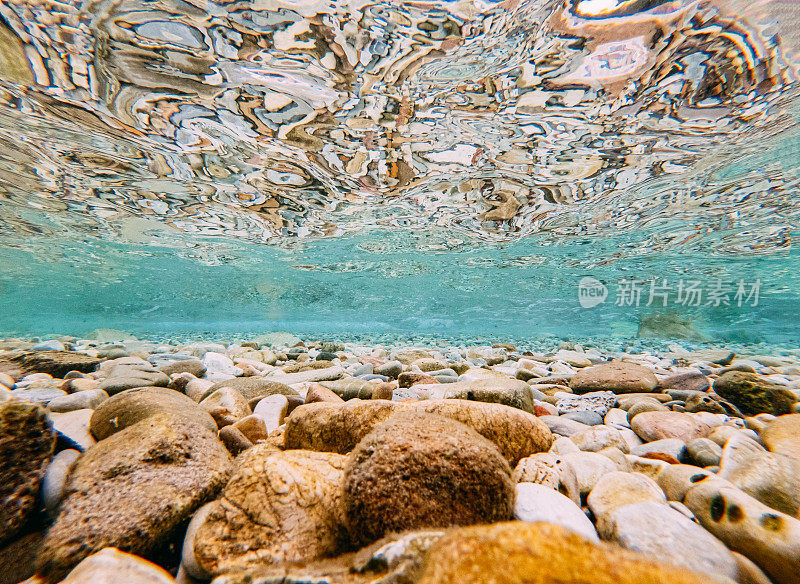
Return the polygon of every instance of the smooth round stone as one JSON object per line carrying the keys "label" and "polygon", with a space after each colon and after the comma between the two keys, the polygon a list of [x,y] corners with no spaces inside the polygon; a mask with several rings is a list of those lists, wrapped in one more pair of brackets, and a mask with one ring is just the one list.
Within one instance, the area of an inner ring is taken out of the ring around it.
{"label": "smooth round stone", "polygon": [[516,501],[514,509],[515,518],[519,520],[532,523],[542,521],[563,526],[576,532],[593,541],[600,541],[592,523],[577,504],[568,498],[555,490],[539,484],[529,483],[517,483],[516,488]]}
{"label": "smooth round stone", "polygon": [[626,393],[635,393],[653,391],[659,382],[651,370],[640,365],[622,361],[614,361],[609,363],[605,363],[591,367],[581,368],[570,381],[570,386],[575,393],[583,394],[595,391],[612,391],[617,394]]}
{"label": "smooth round stone", "polygon": [[681,440],[685,443],[700,437],[706,437],[712,432],[712,428],[690,414],[668,411],[651,411],[638,414],[631,420],[631,426],[634,432],[646,442],[651,442],[667,438],[676,438]]}
{"label": "smooth round stone", "polygon": [[49,417],[56,432],[60,440],[64,441],[71,447],[83,452],[97,443],[90,431],[90,421],[94,411],[90,409],[83,409],[62,413],[50,413]]}
{"label": "smooth round stone", "polygon": [[243,372],[241,368],[235,366],[232,360],[227,356],[217,352],[210,351],[205,353],[202,358],[202,365],[207,369],[206,376],[211,377],[215,374],[234,377],[241,376]]}
{"label": "smooth round stone", "polygon": [[454,383],[458,382],[458,377],[454,375],[433,375],[434,379],[440,383]]}
{"label": "smooth round stone", "polygon": [[60,452],[51,460],[41,485],[41,497],[47,511],[50,516],[54,515],[63,497],[67,480],[74,464],[81,455],[80,451],[73,449],[67,449]]}
{"label": "smooth round stone", "polygon": [[670,501],[675,501],[682,502],[687,491],[698,482],[713,474],[709,471],[692,465],[679,464],[675,465],[668,465],[663,471],[659,473],[655,480],[662,489]]}
{"label": "smooth round stone", "polygon": [[622,428],[617,429],[630,450],[644,443],[631,429],[627,428]]}
{"label": "smooth round stone", "polygon": [[562,455],[574,452],[580,452],[580,450],[576,444],[569,438],[561,436],[556,438],[550,448],[549,452],[556,455]]}
{"label": "smooth round stone", "polygon": [[375,374],[368,374],[359,376],[359,378],[365,381],[373,381],[388,382],[390,378],[387,376]]}
{"label": "smooth round stone", "polygon": [[623,506],[648,501],[666,505],[667,501],[665,494],[656,482],[642,474],[616,471],[601,475],[589,494],[587,501],[589,508],[598,520],[598,528],[602,534],[601,526],[604,525],[605,518],[613,511]]}
{"label": "smooth round stone", "polygon": [[701,525],[734,551],[741,553],[757,564],[777,584],[796,584],[800,568],[800,520],[770,508],[724,480],[716,477],[710,477],[694,485],[686,494],[684,502],[697,518]]}
{"label": "smooth round stone", "polygon": [[698,438],[689,443],[687,447],[687,451],[691,460],[700,467],[719,466],[722,455],[722,448],[712,440],[707,438]]}
{"label": "smooth round stone", "polygon": [[709,380],[704,374],[699,371],[692,371],[690,372],[675,374],[662,379],[659,383],[659,388],[664,389],[682,391],[699,391],[703,392],[709,389],[710,385]]}
{"label": "smooth round stone", "polygon": [[65,391],[53,388],[35,388],[31,389],[16,389],[11,391],[12,396],[25,401],[47,405],[51,400],[68,395]]}
{"label": "smooth round stone", "polygon": [[609,426],[602,425],[598,425],[578,433],[572,435],[570,438],[578,447],[581,451],[598,452],[606,448],[617,448],[624,453],[630,453],[629,446],[618,430]]}
{"label": "smooth round stone", "polygon": [[564,414],[560,417],[590,426],[595,426],[603,424],[603,418],[599,413],[590,411],[577,411]]}
{"label": "smooth round stone", "polygon": [[561,436],[569,436],[588,429],[590,426],[563,416],[540,416],[538,419],[545,423],[552,432]]}
{"label": "smooth round stone", "polygon": [[396,379],[403,370],[403,364],[398,361],[390,361],[374,368],[374,373],[381,375],[391,378]]}
{"label": "smooth round stone", "polygon": [[31,350],[36,351],[65,351],[66,349],[64,344],[59,341],[55,340],[51,340],[49,341],[45,341],[34,344],[31,348]]}
{"label": "smooth round stone", "polygon": [[641,413],[653,411],[668,411],[668,408],[663,403],[653,399],[647,398],[641,398],[632,403],[633,404],[625,402],[624,405],[627,410],[627,419],[629,424],[635,416]]}
{"label": "smooth round stone", "polygon": [[0,372],[0,384],[10,390],[15,387],[15,382],[14,378],[6,373]]}
{"label": "smooth round stone", "polygon": [[586,495],[592,490],[601,477],[606,474],[618,471],[618,466],[610,459],[602,454],[590,452],[576,452],[561,455],[559,465],[564,465],[570,467],[573,471],[577,479],[578,485],[581,495]]}
{"label": "smooth round stone", "polygon": [[681,440],[673,438],[668,438],[643,444],[631,450],[631,454],[644,457],[650,454],[664,454],[674,459],[679,462],[685,461],[687,457],[687,448],[685,443]]}
{"label": "smooth round stone", "polygon": [[737,579],[738,571],[737,562],[726,546],[702,527],[673,508],[658,501],[643,501],[618,507],[610,512],[604,519],[601,536],[605,540],[614,542],[627,549],[641,553],[664,562],[714,576],[725,576],[733,580]]}
{"label": "smooth round stone", "polygon": [[264,398],[259,401],[253,410],[253,414],[261,417],[264,421],[268,432],[272,433],[282,424],[288,409],[288,400],[286,396],[279,394],[275,394]]}
{"label": "smooth round stone", "polygon": [[553,489],[566,496],[576,504],[580,506],[580,493],[576,477],[571,467],[558,464],[560,460],[558,456],[550,453],[537,453],[520,460],[512,474],[512,482],[517,483],[534,483]]}
{"label": "smooth round stone", "polygon": [[721,447],[724,447],[727,442],[733,437],[742,433],[742,430],[732,426],[724,425],[722,426],[716,427],[708,437],[711,440]]}
{"label": "smooth round stone", "polygon": [[237,391],[228,387],[222,387],[201,401],[199,405],[211,413],[215,416],[219,413],[223,412],[227,415],[237,420],[253,414],[246,399]]}
{"label": "smooth round stone", "polygon": [[204,581],[211,579],[213,576],[200,566],[195,555],[195,540],[199,529],[204,524],[209,513],[214,510],[215,505],[213,501],[202,506],[194,513],[185,533],[181,554],[181,567],[185,570],[187,574],[193,578]]}
{"label": "smooth round stone", "polygon": [[605,415],[603,420],[604,424],[619,429],[623,428],[630,429],[630,424],[627,417],[627,412],[619,408],[611,408]]}
{"label": "smooth round stone", "polygon": [[554,396],[558,398],[557,406],[560,414],[572,412],[585,411],[594,412],[604,417],[617,401],[617,396],[612,392],[608,391],[588,393],[580,396],[572,394],[568,394],[559,392]]}
{"label": "smooth round stone", "polygon": [[237,421],[234,425],[248,440],[254,444],[261,440],[267,440],[269,433],[267,429],[265,421],[262,417],[255,415],[249,415]]}
{"label": "smooth round stone", "polygon": [[60,584],[84,584],[88,583],[99,584],[122,582],[141,584],[175,584],[175,581],[170,574],[160,567],[140,557],[110,547],[102,550],[86,558],[77,565]]}
{"label": "smooth round stone", "polygon": [[767,448],[772,452],[784,455],[796,459],[800,460],[800,414],[792,414],[778,417],[767,423],[761,433],[761,439]]}
{"label": "smooth round stone", "polygon": [[95,409],[103,402],[109,398],[108,394],[104,391],[100,389],[91,389],[55,398],[49,402],[48,407],[52,412],[66,412],[83,409]]}

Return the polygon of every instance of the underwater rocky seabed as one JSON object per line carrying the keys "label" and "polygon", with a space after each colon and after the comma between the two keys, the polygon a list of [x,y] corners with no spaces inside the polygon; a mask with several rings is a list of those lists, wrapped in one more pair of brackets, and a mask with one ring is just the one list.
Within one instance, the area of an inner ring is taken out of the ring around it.
{"label": "underwater rocky seabed", "polygon": [[0,568],[0,582],[16,584],[123,582],[148,584],[389,583],[524,582],[592,584],[794,584],[800,562],[800,349],[772,355],[670,346],[670,351],[608,352],[563,342],[551,352],[523,351],[512,344],[415,347],[303,340],[288,333],[274,333],[227,345],[207,342],[159,344],[106,328],[85,339],[66,337],[44,341],[9,339],[0,342]]}

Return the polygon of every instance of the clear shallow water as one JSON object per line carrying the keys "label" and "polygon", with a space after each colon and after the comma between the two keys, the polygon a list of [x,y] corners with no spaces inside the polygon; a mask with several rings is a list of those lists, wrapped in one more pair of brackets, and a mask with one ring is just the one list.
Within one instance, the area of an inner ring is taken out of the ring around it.
{"label": "clear shallow water", "polygon": [[[794,1],[679,2],[591,0],[579,2],[231,2],[135,1],[63,2],[20,0],[0,3],[0,296],[0,333],[17,334],[77,333],[108,326],[152,334],[254,332],[282,328],[324,335],[379,334],[520,338],[548,335],[579,337],[681,336],[701,341],[800,345],[800,258],[792,244],[800,224],[800,103],[798,96],[800,21]],[[587,276],[606,287],[605,302],[587,308],[579,284]],[[637,304],[627,283],[642,291]]]}

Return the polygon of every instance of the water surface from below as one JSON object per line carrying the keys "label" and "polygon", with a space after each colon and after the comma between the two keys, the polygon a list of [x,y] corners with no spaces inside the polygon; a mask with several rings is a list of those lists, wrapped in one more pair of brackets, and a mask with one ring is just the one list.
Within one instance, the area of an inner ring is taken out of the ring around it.
{"label": "water surface from below", "polygon": [[[697,340],[798,344],[798,254],[790,248],[799,226],[798,19],[794,2],[783,0],[682,2],[591,0],[507,2],[326,2],[76,1],[13,0],[0,4],[0,295],[0,330],[10,333],[80,332],[107,325],[160,333],[286,328],[323,334],[364,333],[525,336],[682,336]],[[590,292],[605,301],[587,307]]]}

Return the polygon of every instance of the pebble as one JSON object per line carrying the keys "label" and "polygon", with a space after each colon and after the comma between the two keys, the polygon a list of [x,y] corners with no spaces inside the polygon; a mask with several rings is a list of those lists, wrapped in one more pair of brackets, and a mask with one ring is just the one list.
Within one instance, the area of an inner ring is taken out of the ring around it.
{"label": "pebble", "polygon": [[588,430],[590,426],[581,422],[569,418],[565,416],[540,416],[539,419],[546,424],[551,431],[555,434],[568,437],[583,431]]}
{"label": "pebble", "polygon": [[631,421],[631,429],[646,442],[651,442],[667,438],[677,438],[686,443],[690,442],[696,438],[707,437],[712,431],[711,427],[689,414],[669,411],[651,411],[638,414]]}
{"label": "pebble", "polygon": [[564,414],[560,416],[562,419],[571,420],[589,426],[595,426],[603,424],[603,418],[599,413],[590,411],[577,411]]}
{"label": "pebble", "polygon": [[81,452],[85,451],[97,442],[90,431],[90,421],[94,412],[92,409],[81,409],[62,413],[50,413],[49,417],[60,442],[64,442],[69,448],[75,448]]}
{"label": "pebble", "polygon": [[253,415],[260,417],[264,422],[268,433],[275,431],[278,427],[282,425],[287,413],[288,405],[288,399],[283,395],[277,394],[261,399],[253,409]]}
{"label": "pebble", "polygon": [[630,451],[628,444],[617,429],[603,425],[598,425],[586,430],[573,434],[570,438],[578,447],[581,451],[598,452],[609,447],[618,449],[624,453],[629,453]]}
{"label": "pebble", "polygon": [[234,365],[233,361],[227,356],[218,352],[208,351],[203,354],[201,362],[202,366],[206,368],[206,377],[211,379],[218,380],[225,378],[241,376],[243,372],[242,369]]}
{"label": "pebble", "polygon": [[690,442],[687,446],[687,450],[689,457],[699,467],[719,466],[722,455],[722,448],[715,442],[708,438],[699,438]]}
{"label": "pebble", "polygon": [[800,566],[800,520],[780,512],[765,505],[724,480],[716,477],[710,477],[698,482],[687,491],[684,502],[697,518],[701,525],[734,551],[741,553],[756,564],[777,584],[796,584]]}
{"label": "pebble", "polygon": [[611,391],[618,394],[646,392],[653,391],[659,382],[651,370],[636,364],[622,361],[621,360],[580,369],[570,381],[570,387],[575,393],[582,394],[598,391]]}
{"label": "pebble", "polygon": [[724,576],[736,581],[738,574],[738,565],[732,553],[715,537],[685,515],[660,501],[642,501],[619,506],[604,516],[602,536],[604,540],[613,542],[629,550],[645,554],[660,561],[683,567],[715,577]]}
{"label": "pebble", "polygon": [[73,449],[67,449],[61,451],[51,460],[41,484],[41,497],[47,512],[51,517],[55,515],[59,505],[64,496],[66,484],[70,473],[76,461],[81,455],[80,451]]}
{"label": "pebble", "polygon": [[140,584],[175,584],[175,581],[169,573],[161,567],[138,556],[124,552],[114,548],[105,548],[81,561],[60,584],[75,584],[117,582],[128,582]]}
{"label": "pebble", "polygon": [[[495,566],[481,562],[494,537],[501,541],[504,576],[541,551],[548,577],[562,569],[552,561],[579,540],[582,557],[565,558],[564,573],[574,577],[575,562],[594,557],[586,578],[604,574],[595,565],[614,556],[615,584],[629,575],[618,567],[633,558],[666,561],[670,582],[681,582],[681,566],[696,571],[690,578],[749,584],[788,584],[796,572],[796,523],[800,510],[799,415],[781,414],[784,401],[797,408],[800,389],[800,353],[781,353],[772,363],[734,361],[730,351],[693,353],[675,345],[673,354],[654,354],[633,343],[608,353],[567,343],[527,354],[513,346],[407,348],[312,342],[262,349],[259,342],[232,339],[229,344],[129,341],[108,344],[59,337],[75,351],[29,351],[31,366],[13,377],[0,375],[0,409],[22,396],[50,404],[52,426],[38,438],[59,439],[56,456],[32,467],[23,488],[36,490],[47,514],[36,516],[49,534],[38,566],[50,580],[57,581],[86,556],[115,544],[149,558],[170,557],[163,541],[174,541],[173,525],[184,524],[201,504],[186,534],[178,582],[216,578],[222,584],[253,576],[296,582],[332,582],[340,579],[433,582],[428,554],[439,554],[439,544],[466,546],[471,533],[484,533],[473,553],[460,550],[458,561],[478,561],[482,580]],[[3,532],[13,538],[28,499],[14,496]],[[12,467],[36,449],[15,446],[5,454]],[[67,545],[87,516],[91,518],[77,549]],[[519,559],[508,561],[520,537],[529,538]],[[658,569],[649,563],[642,576],[653,581]],[[491,525],[450,530],[454,524],[484,523]],[[736,388],[746,382],[757,384],[751,394]],[[533,548],[529,542],[543,533],[550,534]],[[629,550],[604,546],[597,536]],[[451,561],[455,581],[466,581]],[[368,547],[353,555],[352,541]],[[194,479],[206,486],[183,490]],[[146,561],[131,555],[134,567]],[[129,561],[115,557],[109,566]],[[202,443],[205,455],[192,450]]]}
{"label": "pebble", "polygon": [[620,429],[627,428],[625,429],[630,429],[630,424],[627,417],[627,412],[619,408],[611,408],[604,417],[603,422],[606,425]]}
{"label": "pebble", "polygon": [[582,495],[588,495],[602,477],[607,474],[618,471],[618,466],[610,459],[602,454],[590,452],[575,452],[565,454],[560,456],[559,466],[563,465],[569,467],[576,477],[580,494]]}
{"label": "pebble", "polygon": [[562,526],[582,535],[592,541],[600,541],[592,523],[577,504],[557,491],[540,484],[528,483],[523,482],[516,485],[516,500],[514,510],[514,517],[518,520],[532,523],[542,521]]}
{"label": "pebble", "polygon": [[56,397],[49,402],[48,407],[52,412],[66,412],[83,409],[95,409],[110,396],[102,389],[89,389],[91,390],[80,391],[72,394]]}
{"label": "pebble", "polygon": [[760,434],[760,437],[764,444],[771,452],[787,456],[800,461],[800,414],[792,414],[778,417],[774,420],[767,423]]}
{"label": "pebble", "polygon": [[678,462],[684,462],[687,457],[687,447],[683,440],[672,438],[668,438],[645,443],[631,450],[631,454],[638,456],[646,457],[647,455],[656,453],[666,455]]}
{"label": "pebble", "polygon": [[555,395],[558,399],[556,405],[560,414],[572,412],[593,412],[604,417],[615,404],[617,399],[615,393],[608,391],[602,392],[593,392],[582,395],[567,394],[562,392]]}
{"label": "pebble", "polygon": [[642,474],[617,471],[612,471],[600,476],[591,490],[587,498],[587,505],[597,519],[598,531],[602,536],[606,529],[606,519],[616,509],[628,505],[647,501],[665,505],[667,501],[665,494],[655,481]]}

